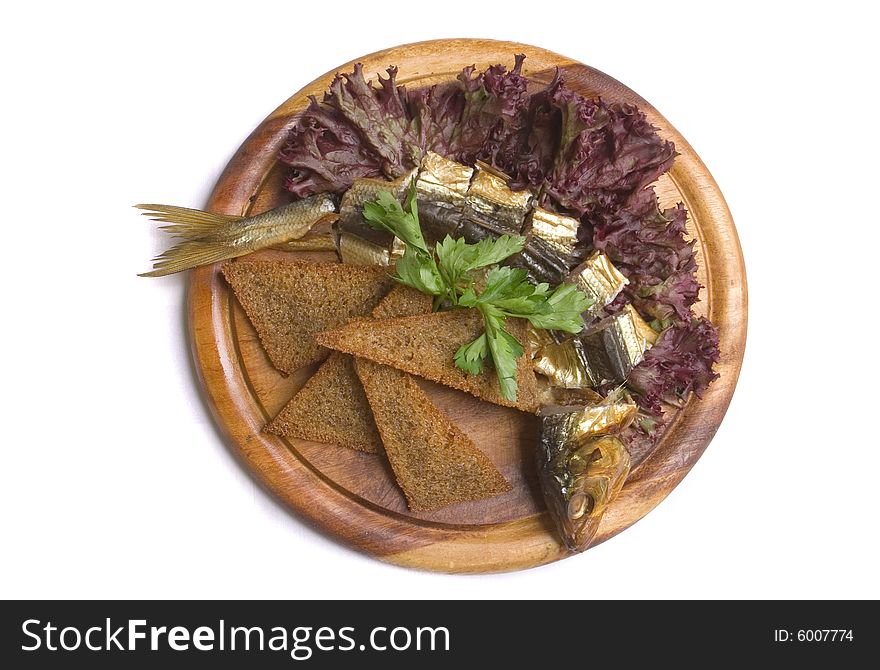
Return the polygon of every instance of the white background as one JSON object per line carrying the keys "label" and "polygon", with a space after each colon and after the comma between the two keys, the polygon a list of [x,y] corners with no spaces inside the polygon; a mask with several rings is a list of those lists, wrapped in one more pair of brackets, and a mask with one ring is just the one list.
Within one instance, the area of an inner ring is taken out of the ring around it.
{"label": "white background", "polygon": [[[508,3],[325,3],[144,3],[16,3],[3,11],[0,191],[3,195],[2,326],[0,513],[0,597],[261,597],[265,598],[714,597],[878,597],[878,438],[877,385],[878,147],[877,23],[859,3],[739,3],[722,12],[714,3],[537,3],[547,11],[539,16]],[[689,140],[718,180],[733,212],[745,252],[750,290],[749,339],[741,379],[727,417],[705,455],[663,504],[625,533],[582,556],[523,573],[470,577],[429,574],[391,567],[343,547],[302,524],[259,488],[231,454],[203,404],[189,359],[183,309],[186,275],[151,281],[135,277],[167,243],[130,205],[145,201],[201,206],[228,158],[263,117],[313,77],[360,55],[397,44],[433,38],[479,36],[533,43],[583,61],[619,79],[651,101]]]}

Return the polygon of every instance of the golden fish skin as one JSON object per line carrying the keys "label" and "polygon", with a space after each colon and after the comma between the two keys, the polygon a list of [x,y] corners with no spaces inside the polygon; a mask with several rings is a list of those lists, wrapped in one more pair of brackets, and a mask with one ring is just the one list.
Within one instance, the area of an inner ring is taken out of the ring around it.
{"label": "golden fish skin", "polygon": [[[376,198],[380,191],[388,190],[402,200],[414,175],[420,222],[426,241],[433,245],[447,235],[462,237],[470,243],[504,234],[519,234],[532,210],[532,194],[526,191],[515,192],[507,187],[508,177],[488,165],[478,162],[475,169],[429,151],[422,159],[418,168],[407,175],[392,182],[370,178],[357,179],[343,197],[335,230],[337,236],[343,232],[358,236],[378,247],[389,249],[393,256],[401,255],[400,243],[385,232],[374,230],[363,218],[362,210],[365,202]],[[537,231],[530,254],[523,254],[523,262],[539,280],[557,284],[565,279],[573,263],[559,255],[562,250],[568,250],[576,240],[576,220],[543,210],[537,215]]]}
{"label": "golden fish skin", "polygon": [[436,199],[455,203],[463,205],[474,174],[474,169],[468,166],[449,159],[429,151],[422,160],[416,184],[417,193],[420,187],[427,197],[435,193],[440,194]]}
{"label": "golden fish skin", "polygon": [[508,176],[478,161],[467,194],[463,216],[464,220],[478,225],[500,234],[518,235],[523,229],[526,217],[531,208],[532,194],[527,191],[513,191],[507,187]]}
{"label": "golden fish skin", "polygon": [[363,206],[366,202],[375,200],[380,192],[389,191],[400,200],[409,183],[402,178],[392,181],[375,178],[359,178],[354,180],[350,189],[346,191],[342,198],[339,209],[339,218],[335,225],[336,231],[354,234],[380,246],[390,247],[392,243],[392,236],[389,232],[374,229],[363,217]]}
{"label": "golden fish skin", "polygon": [[343,196],[336,216],[335,197],[323,193],[253,217],[214,214],[184,208],[156,205],[139,205],[160,221],[171,223],[169,232],[184,240],[155,260],[154,269],[145,276],[158,276],[243,255],[264,248],[273,247],[285,250],[325,250],[330,246],[326,239],[297,242],[312,226],[326,216],[337,219],[332,231],[335,247],[342,257],[356,259],[360,262],[390,263],[404,252],[402,242],[386,232],[372,228],[363,217],[363,203],[375,199],[381,191],[389,191],[402,200],[410,184],[415,180],[425,238],[431,245],[449,234],[473,243],[502,234],[521,234],[528,217],[530,230],[525,249],[512,263],[526,268],[533,279],[555,285],[564,281],[575,258],[577,220],[533,206],[533,195],[527,191],[513,192],[507,185],[509,178],[491,166],[480,162],[474,169],[429,151],[422,159],[419,167],[392,181],[372,178],[357,178]]}
{"label": "golden fish skin", "polygon": [[162,276],[240,256],[302,237],[318,222],[327,217],[336,215],[336,200],[332,195],[320,194],[250,217],[216,214],[199,210],[163,205],[137,205],[150,219],[169,224],[160,228],[183,240],[156,258],[151,272],[143,273],[142,276]]}
{"label": "golden fish skin", "polygon": [[[343,196],[339,209],[339,218],[333,228],[338,253],[343,261],[358,264],[366,264],[375,263],[387,265],[392,257],[397,257],[403,254],[403,243],[386,231],[373,229],[363,216],[363,206],[366,202],[375,200],[381,191],[389,191],[401,201],[416,171],[413,171],[392,181],[374,178],[356,178],[351,187]],[[353,238],[360,238],[363,243],[359,245]],[[349,261],[345,258],[358,259]]]}
{"label": "golden fish skin", "polygon": [[618,433],[629,425],[637,415],[638,407],[630,398],[615,400],[606,400],[596,405],[585,407],[578,415],[578,424],[577,429],[580,435],[593,438]]}
{"label": "golden fish skin", "polygon": [[632,304],[628,304],[623,308],[629,313],[629,317],[632,321],[635,334],[645,351],[655,344],[659,335],[641,316]]}
{"label": "golden fish skin", "polygon": [[347,226],[355,226],[360,223],[367,225],[362,216],[363,204],[376,199],[380,191],[389,191],[397,197],[402,198],[416,171],[413,171],[392,181],[376,178],[361,178],[355,179],[352,185],[343,195],[339,208],[339,222]]}
{"label": "golden fish skin", "polygon": [[391,263],[391,251],[386,247],[374,243],[357,235],[347,232],[340,232],[337,237],[337,251],[340,258],[343,263],[354,265],[369,265],[373,264],[387,266]]}
{"label": "golden fish skin", "polygon": [[527,223],[528,233],[525,247],[513,264],[526,269],[531,279],[536,283],[545,282],[555,286],[565,281],[582,256],[577,246],[577,231],[580,223],[576,218],[554,213],[540,207],[534,207]]}
{"label": "golden fish skin", "polygon": [[628,305],[613,315],[606,318],[583,332],[577,339],[581,341],[585,356],[596,378],[596,384],[624,381],[631,370],[641,362],[647,349],[653,344],[652,338],[645,333],[651,330],[635,309]]}
{"label": "golden fish skin", "polygon": [[[543,417],[542,430],[536,456],[537,468],[545,501],[561,538],[568,549],[577,552],[586,550],[594,538],[607,508],[616,499],[630,471],[631,461],[625,446],[614,436],[599,433],[620,431],[627,423],[606,423],[598,433],[595,429],[596,409],[588,407],[549,414]],[[630,422],[635,413],[625,409]],[[592,416],[587,414],[590,409],[595,411]]]}
{"label": "golden fish skin", "polygon": [[604,329],[603,334],[606,349],[612,362],[613,367],[619,381],[623,381],[632,369],[641,362],[647,349],[651,346],[644,334],[646,329],[651,330],[649,326],[643,321],[635,309],[629,305],[611,317],[611,322],[608,328]]}
{"label": "golden fish skin", "polygon": [[588,462],[584,472],[573,481],[566,511],[567,515],[565,527],[568,532],[562,537],[570,550],[577,552],[583,551],[589,547],[597,533],[605,513],[610,505],[618,496],[631,469],[631,459],[623,443],[614,436],[600,437],[584,446],[573,455],[579,463]]}
{"label": "golden fish skin", "polygon": [[572,271],[569,279],[577,284],[578,288],[589,298],[595,301],[588,311],[590,315],[597,318],[604,316],[604,308],[614,300],[620,292],[630,281],[617,269],[603,252],[597,250],[586,260]]}
{"label": "golden fish skin", "polygon": [[551,386],[541,387],[541,406],[545,408],[553,406],[571,406],[575,405],[582,406],[590,406],[602,403],[604,399],[602,395],[591,389],[565,389]]}
{"label": "golden fish skin", "polygon": [[547,377],[550,382],[551,386],[568,389],[580,389],[591,388],[600,384],[600,375],[590,367],[590,363],[580,339],[574,338],[558,342],[550,342],[539,349],[533,360],[533,370]]}
{"label": "golden fish skin", "polygon": [[614,315],[605,318],[576,337],[556,342],[546,343],[537,350],[533,360],[533,370],[546,376],[552,386],[570,389],[590,388],[613,382],[619,383],[624,381],[629,373],[643,358],[645,353],[656,341],[658,335],[641,317],[632,305],[627,305]]}
{"label": "golden fish skin", "polygon": [[296,251],[300,252],[323,251],[336,251],[337,247],[333,236],[329,234],[322,234],[308,237],[302,239],[290,240],[273,246],[272,248],[281,251]]}
{"label": "golden fish skin", "polygon": [[420,221],[426,240],[430,243],[441,241],[447,234],[455,238],[460,225],[466,197],[474,172],[473,168],[446,158],[429,151],[422,160],[416,184],[416,189]]}
{"label": "golden fish skin", "polygon": [[347,230],[353,226],[365,223],[362,218],[362,209],[364,204],[375,199],[381,191],[389,191],[399,196],[400,194],[391,182],[377,178],[356,178],[349,189],[344,193],[340,203],[338,224]]}
{"label": "golden fish skin", "polygon": [[395,236],[392,242],[392,245],[389,251],[390,259],[391,262],[394,262],[405,254],[406,244],[399,238]]}
{"label": "golden fish skin", "polygon": [[526,333],[528,341],[530,345],[530,351],[534,360],[540,350],[547,346],[552,344],[556,341],[552,337],[550,331],[542,329],[536,328],[529,323],[526,328]]}
{"label": "golden fish skin", "polygon": [[555,213],[540,207],[535,207],[532,213],[530,221],[530,228],[531,236],[541,240],[561,257],[569,258],[574,255],[577,243],[577,232],[580,222],[575,218]]}
{"label": "golden fish skin", "polygon": [[528,237],[522,251],[513,258],[510,264],[527,270],[529,278],[536,284],[547,283],[554,286],[564,282],[571,269],[571,264],[568,258],[563,257],[542,239],[534,237]]}

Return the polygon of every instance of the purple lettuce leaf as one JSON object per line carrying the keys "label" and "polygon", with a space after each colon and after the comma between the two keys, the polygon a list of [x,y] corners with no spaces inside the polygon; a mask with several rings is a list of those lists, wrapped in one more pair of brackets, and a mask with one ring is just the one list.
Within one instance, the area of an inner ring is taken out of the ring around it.
{"label": "purple lettuce leaf", "polygon": [[279,155],[279,160],[291,168],[285,179],[285,188],[299,198],[322,192],[340,193],[349,187],[354,179],[361,177],[376,177],[382,174],[380,159],[367,149],[356,129],[342,116],[335,111],[320,105],[313,96],[309,106],[291,131],[287,141]]}
{"label": "purple lettuce leaf", "polygon": [[398,87],[396,83],[397,67],[387,68],[388,78],[378,77],[379,87],[375,86],[364,77],[362,64],[358,63],[351,74],[337,75],[324,97],[324,103],[341,114],[357,129],[368,150],[381,159],[382,171],[388,178],[397,177],[416,165],[421,156],[413,153],[407,140],[410,123],[407,111],[405,87]]}
{"label": "purple lettuce leaf", "polygon": [[465,101],[462,89],[457,82],[453,84],[440,84],[407,92],[411,119],[410,134],[413,144],[423,151],[432,151],[444,156],[453,156],[455,143],[453,137],[464,108]]}
{"label": "purple lettuce leaf", "polygon": [[655,344],[646,354],[642,362],[633,369],[627,381],[640,407],[656,416],[661,414],[663,400],[685,398],[691,391],[700,398],[712,381],[719,376],[711,368],[719,361],[718,334],[717,328],[701,316],[683,324],[678,324],[664,331]]}
{"label": "purple lettuce leaf", "polygon": [[410,92],[396,84],[397,68],[388,68],[388,78],[378,77],[378,84],[365,80],[362,64],[357,64],[351,74],[337,75],[320,104],[313,100],[294,127],[280,153],[280,161],[292,168],[284,186],[298,198],[322,191],[340,192],[349,187],[355,178],[363,176],[397,177],[418,164],[425,151],[430,150],[471,165],[478,159],[490,161],[529,101],[526,80],[520,73],[524,56],[519,55],[511,71],[500,65],[491,66],[485,72],[476,73],[473,67],[465,68],[456,81]]}
{"label": "purple lettuce leaf", "polygon": [[464,99],[464,108],[452,135],[452,158],[471,165],[477,160],[492,162],[502,140],[510,131],[510,127],[519,116],[520,111],[528,104],[527,81],[521,74],[524,55],[516,55],[514,67],[509,71],[502,65],[491,66],[484,73],[476,74],[473,66],[466,67],[458,77]]}
{"label": "purple lettuce leaf", "polygon": [[505,132],[499,139],[498,146],[492,159],[493,165],[511,176],[510,187],[515,190],[529,188],[537,192],[544,184],[554,164],[559,145],[560,129],[560,114],[550,101],[556,89],[562,85],[558,72],[549,85],[531,94],[528,105],[520,109],[507,127]]}
{"label": "purple lettuce leaf", "polygon": [[619,438],[625,445],[630,456],[633,467],[641,463],[652,451],[658,438],[668,424],[669,418],[666,414],[653,414],[641,409],[632,423],[620,433]]}
{"label": "purple lettuce leaf", "polygon": [[547,192],[559,205],[580,215],[587,214],[599,208],[612,209],[623,203],[632,193],[653,181],[670,167],[676,154],[673,143],[662,140],[641,111],[629,104],[607,104],[600,99],[589,100],[561,85],[554,93],[550,102],[561,112],[560,144],[553,171],[548,180]]}
{"label": "purple lettuce leaf", "polygon": [[631,282],[609,307],[614,310],[631,301],[641,314],[660,329],[677,322],[690,320],[692,306],[697,300],[700,287],[695,276],[696,264],[692,242],[685,239],[687,213],[682,204],[666,210],[660,211],[653,186],[636,192],[626,204],[615,211],[594,219],[592,240],[594,248],[602,250]]}

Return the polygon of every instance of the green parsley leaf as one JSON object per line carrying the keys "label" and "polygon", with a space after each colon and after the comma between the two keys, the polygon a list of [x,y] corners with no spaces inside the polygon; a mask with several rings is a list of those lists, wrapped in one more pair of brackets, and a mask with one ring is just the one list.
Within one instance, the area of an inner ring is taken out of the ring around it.
{"label": "green parsley leaf", "polygon": [[439,265],[448,273],[461,274],[468,268],[473,258],[476,246],[468,244],[463,238],[453,238],[448,234],[444,239],[435,246],[435,250]]}
{"label": "green parsley leaf", "polygon": [[453,238],[448,235],[435,248],[439,269],[450,290],[449,300],[454,304],[459,304],[458,295],[460,290],[466,291],[473,280],[472,272],[477,269],[493,265],[522,250],[525,239],[519,236],[503,235],[497,239],[487,238],[475,244],[469,244],[462,238]]}
{"label": "green parsley leaf", "polygon": [[559,330],[571,333],[576,333],[581,331],[584,325],[582,314],[594,303],[572,284],[561,284],[546,300],[546,307],[542,312],[526,316],[535,328]]}
{"label": "green parsley leaf", "polygon": [[477,375],[483,373],[483,362],[489,354],[487,338],[485,332],[471,342],[460,347],[455,354],[454,360],[457,367],[473,375]]}
{"label": "green parsley leaf", "polygon": [[458,306],[467,307],[473,307],[477,304],[478,298],[476,294],[475,289],[471,286],[464,291],[459,298]]}
{"label": "green parsley leaf", "polygon": [[525,238],[521,236],[503,235],[495,239],[487,238],[469,246],[472,250],[472,257],[465,270],[472,270],[496,264],[521,251],[525,243]]}
{"label": "green parsley leaf", "polygon": [[415,182],[411,181],[408,191],[406,201],[407,211],[403,208],[397,198],[390,191],[379,191],[376,200],[363,203],[363,215],[368,224],[375,229],[384,230],[396,236],[406,244],[421,252],[426,256],[432,256],[424,239],[419,223],[415,187]]}
{"label": "green parsley leaf", "polygon": [[504,314],[492,305],[481,304],[479,308],[484,317],[488,346],[499,382],[502,396],[507,400],[515,401],[517,396],[517,383],[516,379],[517,365],[517,359],[523,355],[524,351],[522,345],[504,329]]}
{"label": "green parsley leaf", "polygon": [[418,217],[415,182],[411,180],[406,199],[406,210],[390,191],[379,191],[376,200],[364,203],[363,210],[364,218],[372,228],[391,233],[405,243],[404,256],[396,262],[396,279],[402,283],[425,293],[436,296],[445,296],[448,292],[447,285],[440,273],[433,256],[427,245],[422,233]]}
{"label": "green parsley leaf", "polygon": [[466,269],[473,257],[474,247],[466,243],[463,238],[453,238],[448,235],[434,247],[439,270],[448,288],[448,298],[454,305],[458,303],[458,291],[464,280]]}
{"label": "green parsley leaf", "polygon": [[397,260],[395,279],[404,284],[424,293],[436,296],[443,295],[446,291],[446,287],[432,262],[426,262],[423,256],[412,247],[406,246],[403,257]]}
{"label": "green parsley leaf", "polygon": [[521,297],[533,293],[534,287],[528,282],[526,270],[507,266],[497,266],[490,269],[486,277],[486,285],[480,293],[478,302],[486,304],[491,304],[497,300],[510,297]]}

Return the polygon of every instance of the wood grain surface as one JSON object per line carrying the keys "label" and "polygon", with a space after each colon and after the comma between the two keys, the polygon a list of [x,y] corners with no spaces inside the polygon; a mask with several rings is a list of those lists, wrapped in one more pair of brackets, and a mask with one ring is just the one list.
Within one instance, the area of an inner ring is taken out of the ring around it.
{"label": "wood grain surface", "polygon": [[[570,556],[555,536],[538,489],[532,459],[539,426],[535,417],[480,401],[456,391],[425,382],[424,387],[437,405],[489,456],[513,486],[511,492],[492,499],[422,514],[410,513],[383,457],[336,446],[278,438],[261,431],[315,369],[308,368],[286,377],[271,367],[250,325],[221,276],[218,265],[192,271],[189,295],[189,324],[196,367],[213,412],[233,449],[258,480],[306,521],[347,544],[389,562],[415,568],[451,572],[494,572],[528,568]],[[725,414],[737,381],[746,338],[747,296],[743,259],[732,218],[714,179],[686,141],[652,106],[618,81],[585,65],[533,46],[488,40],[460,39],[425,42],[397,47],[359,58],[369,79],[393,64],[400,67],[399,82],[414,87],[452,78],[466,65],[512,64],[514,54],[525,53],[524,75],[548,82],[557,66],[569,87],[586,95],[637,104],[680,153],[669,173],[660,179],[657,190],[664,207],[683,200],[689,212],[689,232],[697,241],[700,283],[704,286],[696,311],[707,316],[720,328],[720,377],[700,400],[692,399],[677,414],[653,452],[644,455],[603,520],[596,543],[609,539],[647,514],[680,482],[706,448]],[[251,134],[223,172],[207,205],[211,211],[234,214],[256,213],[287,201],[275,157],[298,113],[306,107],[308,95],[321,95],[337,71],[351,71],[354,61],[320,77],[289,98]],[[333,260],[333,253],[290,254],[291,256]],[[260,255],[275,256],[286,252],[270,251]]]}

